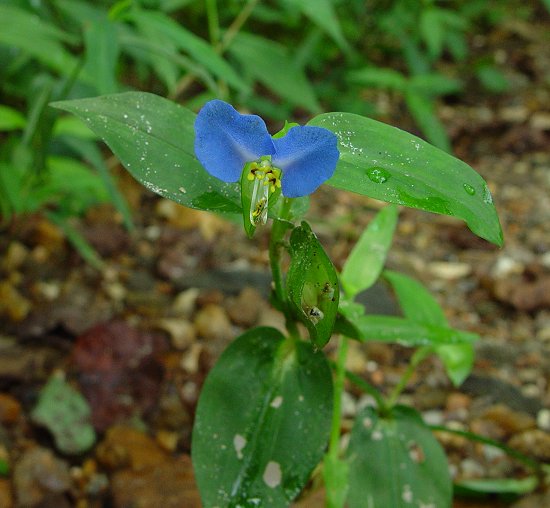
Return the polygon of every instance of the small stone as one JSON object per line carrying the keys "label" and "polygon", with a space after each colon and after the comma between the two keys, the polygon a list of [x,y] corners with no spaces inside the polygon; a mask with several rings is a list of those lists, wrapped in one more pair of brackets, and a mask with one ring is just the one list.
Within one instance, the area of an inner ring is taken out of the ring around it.
{"label": "small stone", "polygon": [[543,409],[538,412],[537,417],[537,424],[538,428],[545,431],[550,432],[550,409]]}
{"label": "small stone", "polygon": [[13,497],[9,480],[5,478],[0,478],[0,507],[5,508],[11,508],[14,506]]}
{"label": "small stone", "polygon": [[525,430],[535,427],[535,419],[528,414],[514,411],[507,406],[502,404],[498,404],[488,408],[481,416],[484,420],[492,422],[502,429],[503,437],[512,435]]}
{"label": "small stone", "polygon": [[284,315],[280,312],[273,308],[268,306],[264,306],[260,311],[257,324],[259,326],[263,326],[272,327],[282,332],[282,333],[286,333],[286,328]]}
{"label": "small stone", "polygon": [[17,322],[21,321],[28,315],[31,310],[31,302],[20,293],[17,288],[7,281],[2,281],[0,284],[0,316],[4,315],[12,321]]}
{"label": "small stone", "polygon": [[18,506],[25,507],[35,507],[42,503],[48,503],[53,496],[68,491],[71,487],[71,478],[68,464],[54,455],[49,449],[34,447],[24,452],[21,457],[15,465],[13,473],[13,482]]}
{"label": "small stone", "polygon": [[441,279],[448,280],[454,280],[466,277],[472,272],[472,268],[468,263],[452,262],[431,262],[428,267],[432,275]]}
{"label": "small stone", "polygon": [[4,425],[11,425],[15,423],[18,419],[21,413],[21,405],[15,398],[8,394],[0,393],[0,423]]}
{"label": "small stone", "polygon": [[205,339],[212,340],[229,339],[233,334],[231,324],[225,310],[220,306],[213,304],[208,304],[198,312],[195,318],[195,326],[198,334]]}
{"label": "small stone", "polygon": [[448,395],[445,407],[448,412],[454,412],[459,411],[466,410],[470,407],[471,403],[471,398],[467,395],[459,392],[455,392]]}
{"label": "small stone", "polygon": [[550,434],[539,429],[532,429],[513,436],[507,444],[512,448],[516,449],[522,453],[536,458],[542,461],[550,461]]}
{"label": "small stone", "polygon": [[6,252],[3,257],[2,263],[2,267],[8,272],[16,270],[22,266],[26,259],[29,253],[29,251],[24,245],[16,241],[12,241],[9,245]]}
{"label": "small stone", "polygon": [[105,438],[98,446],[96,450],[97,458],[101,464],[110,469],[117,469],[128,466],[135,471],[139,471],[151,467],[155,467],[163,463],[167,458],[167,454],[157,445],[153,439],[144,433],[136,429],[127,426],[117,425],[109,429],[106,434]]}
{"label": "small stone", "polygon": [[424,422],[428,425],[442,425],[444,422],[444,415],[442,411],[434,409],[432,410],[422,411],[422,415]]}
{"label": "small stone", "polygon": [[256,323],[263,300],[261,294],[256,289],[249,287],[245,287],[240,293],[237,298],[234,299],[228,304],[227,309],[230,319],[236,324],[243,327],[251,327]]}
{"label": "small stone", "polygon": [[179,508],[183,507],[190,508],[201,508],[200,496],[196,487],[192,470],[191,459],[186,455],[175,459],[170,458],[154,467],[150,467],[141,471],[129,469],[117,472],[112,476],[111,487],[115,508],[126,508],[131,506],[142,508]]}
{"label": "small stone", "polygon": [[501,255],[498,259],[492,270],[492,276],[496,279],[503,279],[513,274],[518,275],[522,274],[524,270],[524,264],[506,255]]}
{"label": "small stone", "polygon": [[467,458],[461,461],[460,466],[462,476],[469,479],[474,478],[480,478],[485,475],[485,471],[481,464],[474,460],[469,458]]}
{"label": "small stone", "polygon": [[184,354],[182,357],[180,364],[183,370],[184,370],[190,374],[194,374],[198,372],[199,366],[200,356],[203,350],[203,345],[199,343],[193,343],[190,347]]}
{"label": "small stone", "polygon": [[177,295],[172,306],[172,312],[178,316],[187,317],[191,316],[195,309],[197,299],[200,293],[200,290],[196,288],[191,288],[187,290],[182,292]]}
{"label": "small stone", "polygon": [[175,451],[177,447],[179,439],[179,433],[173,431],[159,430],[155,436],[156,440],[160,447],[167,451],[171,453]]}
{"label": "small stone", "polygon": [[171,339],[171,343],[174,348],[179,350],[183,350],[190,346],[196,339],[195,327],[190,322],[185,319],[177,318],[165,318],[158,321],[157,326],[161,329],[169,333]]}

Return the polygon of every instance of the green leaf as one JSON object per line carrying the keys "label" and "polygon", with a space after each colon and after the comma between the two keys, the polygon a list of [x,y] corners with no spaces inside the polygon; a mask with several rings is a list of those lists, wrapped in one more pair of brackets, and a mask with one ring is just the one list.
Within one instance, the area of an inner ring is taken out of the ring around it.
{"label": "green leaf", "polygon": [[84,25],[84,38],[86,49],[86,57],[82,77],[88,81],[93,83],[98,94],[107,94],[117,92],[118,88],[116,76],[116,70],[119,54],[119,47],[116,28],[114,24],[106,18]]}
{"label": "green leaf", "polygon": [[406,346],[433,346],[445,344],[455,344],[470,343],[478,339],[478,335],[445,327],[421,324],[409,319],[392,316],[374,315],[354,316],[348,315],[347,307],[341,307],[340,310],[345,318],[351,322],[358,334],[355,338],[364,341],[372,341],[396,343]]}
{"label": "green leaf", "polygon": [[535,476],[529,476],[521,479],[507,478],[479,479],[467,480],[459,481],[456,485],[458,492],[490,494],[504,494],[525,495],[535,490],[539,484],[539,479]]}
{"label": "green leaf", "polygon": [[476,75],[481,84],[489,91],[496,93],[502,93],[510,88],[510,84],[504,75],[495,65],[489,64],[480,64],[476,70]]}
{"label": "green leaf", "polygon": [[347,113],[327,113],[315,117],[308,124],[323,127],[335,132],[339,140],[340,159],[335,174],[328,182],[332,186],[372,197],[380,200],[462,218],[474,233],[500,246],[503,242],[502,231],[489,189],[483,179],[468,165],[445,152],[406,132],[374,120]]}
{"label": "green leaf", "polygon": [[235,38],[227,51],[238,60],[247,74],[293,105],[302,107],[314,113],[319,112],[321,108],[313,90],[303,70],[295,66],[286,47],[280,44],[262,37],[244,33],[239,33]]}
{"label": "green leaf", "polygon": [[287,506],[306,484],[312,470],[321,459],[328,440],[332,409],[332,380],[329,367],[323,354],[312,350],[311,345],[305,342],[286,340],[277,330],[270,328],[256,328],[237,338],[222,355],[206,379],[198,404],[192,442],[192,457],[197,481],[204,507],[225,506],[251,506],[274,507]]}
{"label": "green leaf", "polygon": [[45,65],[63,74],[68,74],[74,71],[77,60],[64,48],[62,41],[72,41],[71,37],[50,24],[31,13],[13,6],[5,5],[0,5],[0,43],[15,47],[27,53]]}
{"label": "green leaf", "polygon": [[405,100],[408,108],[412,116],[421,129],[426,138],[434,145],[444,151],[450,153],[452,149],[445,127],[441,122],[437,116],[434,100],[425,94],[416,92],[413,87],[408,89],[405,95]]}
{"label": "green leaf", "polygon": [[343,51],[349,52],[350,48],[347,42],[343,36],[340,24],[334,8],[332,0],[293,0],[297,7],[309,18],[334,40]]}
{"label": "green leaf", "polygon": [[287,278],[288,296],[295,314],[304,323],[308,330],[312,341],[317,347],[321,348],[329,341],[332,334],[338,308],[339,296],[339,287],[337,275],[334,267],[314,233],[306,222],[302,222],[301,226],[295,228],[291,233],[290,242],[291,261]]}
{"label": "green leaf", "polygon": [[347,454],[350,468],[348,504],[350,508],[363,508],[368,506],[390,508],[409,508],[413,506],[431,506],[439,508],[450,508],[452,500],[452,484],[445,455],[441,447],[430,430],[423,422],[419,414],[411,408],[397,405],[388,417],[380,417],[373,408],[366,408],[356,417]]}
{"label": "green leaf", "polygon": [[428,50],[428,52],[432,60],[439,58],[443,50],[443,45],[445,29],[443,21],[440,15],[440,9],[434,8],[430,8],[423,11],[420,18],[420,32]]}
{"label": "green leaf", "polygon": [[65,381],[64,376],[53,375],[42,389],[40,393],[38,402],[31,415],[33,422],[45,426],[54,436],[57,448],[62,452],[68,454],[80,454],[91,448],[95,441],[95,432],[90,423],[91,411],[84,397]]}
{"label": "green leaf", "polygon": [[381,210],[369,224],[352,250],[344,265],[340,278],[343,287],[348,297],[352,299],[360,292],[365,290],[372,286],[378,278],[383,268],[392,240],[398,216],[398,210],[396,206],[390,205]]}
{"label": "green leaf", "polygon": [[13,108],[6,106],[0,105],[0,131],[8,131],[22,129],[26,126],[26,118],[20,112]]}
{"label": "green leaf", "polygon": [[387,68],[368,67],[359,70],[353,71],[348,74],[348,78],[350,82],[362,84],[370,87],[383,88],[389,89],[401,92],[405,91],[408,85],[408,78],[401,73],[393,69]]}
{"label": "green leaf", "polygon": [[130,173],[147,188],[166,198],[192,208],[216,211],[220,213],[240,214],[241,208],[238,184],[226,184],[208,174],[194,156],[194,113],[170,101],[149,93],[128,92],[94,98],[57,102],[51,105],[75,114],[85,122],[88,127],[104,140]]}
{"label": "green leaf", "polygon": [[383,276],[391,285],[397,297],[400,306],[405,316],[412,320],[429,325],[442,326],[444,327],[448,325],[447,320],[442,309],[436,300],[422,284],[408,276],[391,270],[385,270]]}
{"label": "green leaf", "polygon": [[246,91],[249,87],[236,72],[208,43],[179,24],[168,16],[160,12],[139,9],[135,9],[128,18],[135,22],[138,28],[146,30],[149,34],[156,33],[160,36],[169,39],[181,50],[187,53],[197,62],[219,78],[225,80],[228,84],[241,91]]}
{"label": "green leaf", "polygon": [[417,92],[432,97],[457,93],[463,89],[463,83],[458,79],[452,78],[436,73],[432,73],[430,74],[423,74],[414,76],[410,78],[409,86]]}
{"label": "green leaf", "polygon": [[[391,271],[385,271],[383,275],[385,279],[389,281],[396,294],[400,305],[406,317],[419,323],[444,327],[449,325],[441,307],[435,299],[422,284],[406,275]],[[470,373],[473,367],[475,353],[473,344],[469,343],[437,346],[433,349],[444,364],[447,374],[455,386],[459,386]]]}
{"label": "green leaf", "polygon": [[323,463],[323,477],[326,487],[327,503],[327,507],[332,508],[344,508],[349,486],[348,478],[349,476],[349,463],[336,457],[331,454],[326,454]]}

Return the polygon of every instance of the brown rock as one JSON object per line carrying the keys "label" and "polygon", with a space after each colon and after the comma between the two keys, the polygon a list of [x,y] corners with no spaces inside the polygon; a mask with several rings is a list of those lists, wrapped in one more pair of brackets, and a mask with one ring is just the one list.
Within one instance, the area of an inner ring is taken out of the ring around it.
{"label": "brown rock", "polygon": [[459,392],[455,392],[448,395],[447,400],[445,405],[445,409],[449,412],[455,412],[459,411],[466,410],[470,407],[471,402],[471,398],[467,395]]}
{"label": "brown rock", "polygon": [[7,425],[11,425],[15,423],[20,415],[21,411],[21,407],[19,402],[15,398],[8,394],[0,393],[0,423]]}
{"label": "brown rock", "polygon": [[514,411],[507,406],[502,404],[498,404],[488,408],[482,415],[481,417],[496,424],[503,432],[503,436],[506,437],[528,429],[534,428],[537,425],[535,419],[528,414]]}
{"label": "brown rock", "polygon": [[220,306],[213,304],[208,304],[198,312],[195,318],[195,326],[199,335],[208,340],[230,339],[233,334],[231,324],[225,310]]}
{"label": "brown rock", "polygon": [[68,464],[54,455],[49,449],[35,447],[26,451],[15,465],[13,475],[13,483],[18,507],[25,508],[31,508],[37,506],[54,506],[54,500],[60,508],[64,506],[63,493],[69,490],[71,486],[71,480]]}
{"label": "brown rock", "polygon": [[538,429],[532,429],[521,433],[511,438],[508,445],[526,455],[534,457],[542,461],[550,461],[550,434]]}
{"label": "brown rock", "polygon": [[0,284],[0,316],[4,316],[13,321],[22,321],[29,313],[31,309],[31,302],[26,298],[8,281],[2,281]]}
{"label": "brown rock", "polygon": [[195,485],[190,456],[183,456],[175,459],[170,459],[161,464],[138,472],[130,469],[117,472],[113,475],[111,485],[115,508],[137,507],[142,508],[201,508],[200,496]]}
{"label": "brown rock", "polygon": [[107,432],[105,438],[98,446],[96,451],[98,460],[102,465],[110,469],[118,469],[124,467],[128,467],[133,471],[137,472],[149,468],[153,468],[161,464],[167,460],[168,456],[157,444],[153,439],[144,433],[131,427],[119,425],[110,428]]}
{"label": "brown rock", "polygon": [[14,506],[13,501],[13,497],[9,480],[4,478],[0,478],[0,508],[11,508]]}
{"label": "brown rock", "polygon": [[231,320],[237,325],[245,327],[250,327],[256,324],[263,301],[261,294],[256,289],[249,287],[245,287],[236,298],[231,301],[228,306],[228,313]]}

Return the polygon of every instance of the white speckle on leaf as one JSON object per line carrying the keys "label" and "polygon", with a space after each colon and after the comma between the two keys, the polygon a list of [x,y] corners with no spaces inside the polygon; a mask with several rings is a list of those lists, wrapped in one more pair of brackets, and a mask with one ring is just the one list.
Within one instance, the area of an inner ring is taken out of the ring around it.
{"label": "white speckle on leaf", "polygon": [[270,406],[274,408],[279,408],[281,405],[283,401],[283,397],[282,396],[278,396],[274,398],[271,403]]}
{"label": "white speckle on leaf", "polygon": [[411,489],[410,485],[406,484],[403,486],[402,497],[403,501],[407,503],[412,503],[413,499],[413,493]]}
{"label": "white speckle on leaf", "polygon": [[273,461],[269,461],[267,465],[264,472],[263,477],[262,477],[264,481],[269,487],[274,488],[281,484],[282,476],[281,469],[279,463]]}
{"label": "white speckle on leaf", "polygon": [[234,437],[233,442],[237,457],[240,461],[243,457],[242,450],[243,450],[247,443],[247,441],[242,435],[236,434]]}
{"label": "white speckle on leaf", "polygon": [[371,428],[373,423],[371,418],[367,417],[364,417],[362,421],[364,427],[368,429]]}
{"label": "white speckle on leaf", "polygon": [[372,440],[378,441],[383,439],[383,434],[380,430],[376,430],[372,432]]}

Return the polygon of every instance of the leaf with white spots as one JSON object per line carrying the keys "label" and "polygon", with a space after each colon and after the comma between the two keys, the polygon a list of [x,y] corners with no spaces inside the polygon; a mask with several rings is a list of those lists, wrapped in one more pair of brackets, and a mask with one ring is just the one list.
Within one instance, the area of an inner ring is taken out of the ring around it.
{"label": "leaf with white spots", "polygon": [[195,113],[173,102],[153,94],[140,92],[127,92],[92,98],[55,102],[53,106],[75,114],[97,135],[105,142],[128,171],[141,183],[150,190],[164,197],[191,208],[216,211],[220,213],[241,214],[241,203],[238,184],[227,184],[208,174],[195,157],[194,150],[194,127]]}
{"label": "leaf with white spots", "polygon": [[316,116],[307,124],[329,129],[338,136],[340,157],[334,176],[326,183],[332,186],[365,195],[380,200],[461,218],[475,234],[499,246],[503,243],[502,229],[486,181],[467,164],[417,137],[392,126],[351,113],[327,113]]}
{"label": "leaf with white spots", "polygon": [[349,468],[349,487],[348,504],[349,508],[379,507],[404,508],[450,508],[452,500],[452,483],[445,454],[429,428],[425,425],[420,416],[414,409],[398,405],[387,416],[379,416],[373,408],[367,407],[357,416],[352,432],[347,457]]}
{"label": "leaf with white spots", "polygon": [[237,338],[222,355],[206,379],[198,404],[192,442],[192,456],[197,482],[205,508],[228,506],[257,507],[276,507],[287,506],[306,484],[313,469],[321,460],[328,441],[332,410],[332,378],[326,359],[321,352],[314,352],[310,344],[285,339],[280,332],[272,328],[255,328]]}

